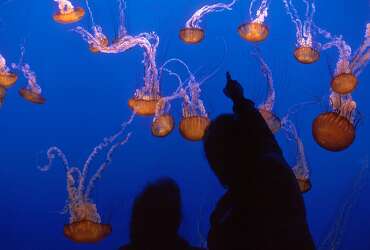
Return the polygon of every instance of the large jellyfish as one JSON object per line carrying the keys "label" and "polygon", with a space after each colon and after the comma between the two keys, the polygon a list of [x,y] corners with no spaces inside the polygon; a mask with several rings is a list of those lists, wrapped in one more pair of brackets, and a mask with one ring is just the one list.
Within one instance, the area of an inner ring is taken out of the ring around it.
{"label": "large jellyfish", "polygon": [[84,9],[80,7],[74,7],[70,0],[66,0],[53,0],[58,3],[58,10],[53,16],[53,18],[56,22],[64,24],[74,23],[79,21],[84,17],[85,13]]}
{"label": "large jellyfish", "polygon": [[331,86],[334,92],[344,95],[352,93],[358,85],[358,77],[367,64],[370,59],[370,53],[369,49],[370,43],[370,23],[368,23],[366,29],[364,39],[361,45],[354,55],[351,57],[352,51],[350,46],[345,42],[341,36],[335,37],[329,32],[321,28],[317,27],[318,32],[330,41],[326,43],[322,46],[322,50],[328,49],[332,47],[337,47],[339,53],[339,57],[333,78],[331,82]]}
{"label": "large jellyfish", "polygon": [[346,229],[347,224],[351,218],[351,214],[354,206],[357,202],[361,193],[365,186],[368,182],[369,170],[369,162],[368,157],[362,164],[362,166],[352,185],[351,189],[347,197],[337,213],[336,219],[328,232],[318,246],[318,250],[335,250],[340,249],[341,242]]}
{"label": "large jellyfish", "polygon": [[312,125],[312,133],[315,140],[320,146],[327,150],[336,152],[341,151],[349,147],[354,142],[356,134],[356,128],[359,121],[356,102],[352,99],[351,95],[340,95],[332,92],[330,96],[330,105],[331,111],[325,112],[316,117]]}
{"label": "large jellyfish", "polygon": [[[90,154],[84,164],[82,171],[78,168],[70,166],[66,156],[58,147],[51,147],[47,152],[48,164],[40,168],[41,171],[48,171],[56,157],[60,158],[64,164],[67,180],[68,203],[66,209],[70,215],[69,224],[64,225],[64,235],[69,239],[77,243],[96,243],[111,234],[112,230],[111,225],[102,223],[96,205],[90,197],[96,182],[111,163],[114,152],[121,146],[127,143],[132,133],[128,133],[123,139],[121,138],[124,133],[125,128],[134,120],[134,113],[127,122],[122,124],[121,129],[115,134],[104,139],[104,141],[95,147]],[[100,165],[98,169],[86,185],[89,168],[93,161],[102,150],[108,150],[105,159]]]}
{"label": "large jellyfish", "polygon": [[224,10],[232,10],[233,5],[237,2],[237,0],[233,0],[231,3],[227,4],[222,3],[218,3],[211,5],[206,5],[202,7],[202,8],[196,11],[193,15],[186,23],[185,27],[180,30],[179,35],[180,39],[184,42],[188,44],[196,44],[201,42],[204,38],[204,31],[200,26],[202,19],[206,14],[214,12],[220,12]]}
{"label": "large jellyfish", "polygon": [[238,31],[241,37],[246,40],[250,42],[260,42],[266,39],[269,33],[269,29],[268,29],[267,25],[264,24],[265,20],[268,15],[268,11],[270,2],[270,0],[259,0],[260,4],[255,14],[254,14],[253,10],[253,6],[256,4],[257,0],[252,0],[250,6],[249,10],[249,14],[251,19],[250,21],[242,24],[238,27]]}
{"label": "large jellyfish", "polygon": [[42,95],[41,96],[42,91],[41,87],[37,84],[37,81],[35,72],[31,70],[30,66],[31,65],[22,63],[22,58],[20,64],[16,65],[13,62],[12,67],[21,71],[26,79],[28,83],[26,87],[22,87],[19,91],[20,96],[21,96],[26,100],[35,104],[44,104],[46,100],[45,99]]}
{"label": "large jellyfish", "polygon": [[297,131],[296,127],[292,121],[288,119],[284,119],[283,124],[283,128],[286,133],[288,140],[293,141],[296,145],[297,147],[296,162],[293,168],[293,171],[295,175],[299,185],[300,190],[303,194],[311,190],[312,186],[310,179],[310,173],[308,163],[306,158],[305,153],[304,145]]}
{"label": "large jellyfish", "polygon": [[[156,55],[160,40],[157,34],[153,32],[151,33],[142,33],[136,36],[129,35],[124,27],[123,18],[121,18],[119,37],[113,43],[108,46],[98,37],[103,37],[101,26],[93,25],[94,34],[90,33],[82,27],[78,27],[74,30],[81,35],[88,43],[90,47],[92,46],[100,52],[110,54],[122,53],[134,47],[138,46],[144,49],[144,58],[143,62],[144,66],[144,86],[141,88],[136,90],[134,96],[129,100],[128,104],[131,109],[139,115],[146,116],[150,116],[155,114],[157,104],[160,98],[160,86],[158,78],[158,71],[156,63]],[[120,0],[120,16],[123,17],[124,2]]]}
{"label": "large jellyfish", "polygon": [[302,20],[299,15],[297,10],[293,4],[293,0],[283,0],[287,13],[296,27],[296,40],[297,38],[296,48],[294,52],[294,55],[297,61],[304,64],[310,64],[315,62],[320,59],[319,47],[319,43],[315,44],[313,38],[312,30],[313,26],[313,18],[316,10],[314,0],[302,0],[305,4],[306,8],[305,15],[305,20]]}
{"label": "large jellyfish", "polygon": [[7,88],[8,88],[14,85],[18,78],[17,75],[11,72],[10,71],[6,64],[6,60],[0,53],[0,87]]}
{"label": "large jellyfish", "polygon": [[270,129],[273,133],[276,133],[281,127],[281,121],[273,112],[273,110],[275,102],[276,93],[275,92],[273,80],[272,73],[269,67],[262,57],[260,53],[257,51],[253,53],[259,61],[262,73],[263,73],[266,78],[268,86],[267,96],[265,100],[262,104],[260,104],[258,108],[260,113],[265,120]]}

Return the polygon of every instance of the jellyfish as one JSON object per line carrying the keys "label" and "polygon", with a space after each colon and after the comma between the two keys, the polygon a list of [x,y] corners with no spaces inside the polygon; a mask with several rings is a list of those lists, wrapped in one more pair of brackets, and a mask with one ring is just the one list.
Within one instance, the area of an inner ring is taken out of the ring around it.
{"label": "jellyfish", "polygon": [[66,0],[53,0],[58,3],[58,10],[53,16],[54,21],[55,21],[62,24],[68,24],[77,22],[81,20],[85,14],[85,12],[83,8],[79,7],[74,7],[71,2],[72,1]]}
{"label": "jellyfish", "polygon": [[185,27],[180,30],[179,36],[182,41],[187,44],[197,44],[201,42],[204,38],[205,33],[204,31],[200,26],[202,19],[206,14],[214,12],[220,12],[226,10],[232,10],[233,5],[237,2],[237,0],[233,0],[231,3],[227,4],[222,3],[218,3],[211,5],[206,5],[202,7],[202,8],[196,11],[193,15],[186,23]]}
{"label": "jellyfish", "polygon": [[200,98],[201,89],[200,88],[200,83],[193,78],[188,80],[188,87],[190,94],[184,96],[182,106],[182,116],[179,127],[181,135],[186,139],[192,141],[198,141],[203,139],[205,132],[208,127],[210,123],[210,119],[208,118],[208,114],[206,110],[202,100]]}
{"label": "jellyfish", "polygon": [[260,104],[258,108],[260,113],[266,122],[272,132],[272,133],[276,133],[281,127],[281,121],[278,116],[275,115],[272,110],[273,110],[276,96],[273,81],[272,73],[269,67],[262,57],[260,53],[256,50],[253,54],[259,60],[262,73],[265,75],[267,81],[268,87],[268,91],[266,99],[262,104]]}
{"label": "jellyfish", "polygon": [[[129,133],[122,139],[125,129],[133,120],[135,114],[133,114],[129,120],[121,125],[121,129],[115,134],[106,138],[98,145],[91,152],[84,164],[82,171],[76,167],[70,167],[67,157],[58,147],[54,146],[47,150],[48,163],[44,166],[38,168],[42,171],[48,171],[56,158],[61,158],[66,172],[67,182],[67,188],[68,198],[66,208],[70,215],[69,223],[64,226],[64,235],[69,239],[77,243],[95,243],[102,240],[111,234],[112,230],[111,225],[102,223],[101,218],[96,205],[90,196],[98,179],[100,179],[102,174],[111,163],[114,152],[121,146],[126,145],[132,133]],[[87,178],[90,166],[93,161],[99,154],[102,150],[108,150],[104,160],[100,165],[97,171],[92,176],[87,184]]]}
{"label": "jellyfish", "polygon": [[46,100],[45,99],[41,94],[42,93],[42,89],[41,88],[37,83],[36,75],[34,71],[32,71],[29,64],[22,64],[17,65],[13,63],[12,66],[15,69],[21,70],[23,74],[26,79],[27,79],[28,83],[26,87],[22,87],[19,91],[19,95],[29,102],[36,104],[44,104]]}
{"label": "jellyfish", "polygon": [[342,151],[351,146],[355,139],[357,126],[359,121],[356,102],[352,99],[351,95],[342,96],[332,91],[330,98],[330,105],[331,111],[322,113],[315,118],[312,125],[312,133],[315,140],[321,147],[327,150],[335,152]]}
{"label": "jellyfish", "polygon": [[293,173],[294,173],[298,183],[300,190],[302,193],[306,193],[310,191],[312,187],[312,185],[310,179],[310,173],[308,163],[305,154],[304,145],[301,138],[299,136],[296,127],[292,121],[290,120],[284,120],[283,128],[286,134],[288,140],[292,141],[297,145],[297,149],[296,162],[293,168]]}
{"label": "jellyfish", "polygon": [[345,200],[338,211],[334,222],[328,231],[319,244],[318,250],[335,250],[340,249],[340,247],[344,233],[345,233],[347,224],[351,218],[353,207],[357,202],[359,198],[361,193],[368,182],[369,170],[369,162],[368,155],[363,162],[360,170],[358,174],[355,178],[347,198]]}
{"label": "jellyfish", "polygon": [[303,0],[306,7],[305,20],[303,20],[299,17],[298,12],[294,5],[292,0],[283,0],[287,13],[296,27],[296,40],[297,38],[296,48],[294,52],[294,55],[297,61],[304,64],[310,64],[315,62],[319,60],[320,56],[319,47],[319,43],[314,43],[313,38],[312,31],[313,19],[316,9],[315,5],[314,0]]}
{"label": "jellyfish", "polygon": [[333,91],[339,94],[344,95],[350,94],[354,91],[358,84],[358,77],[367,64],[370,58],[369,45],[370,47],[370,23],[368,23],[366,29],[364,39],[361,45],[354,55],[352,57],[352,51],[351,47],[347,44],[341,36],[337,37],[334,36],[329,32],[317,26],[317,31],[330,41],[326,43],[322,46],[323,51],[332,47],[337,47],[339,54],[339,58],[337,62],[335,72],[331,82],[331,87]]}
{"label": "jellyfish", "polygon": [[0,87],[7,88],[8,88],[14,85],[18,78],[17,75],[11,72],[10,71],[6,64],[6,60],[0,53]]}
{"label": "jellyfish", "polygon": [[264,41],[267,37],[269,33],[269,29],[268,29],[267,25],[264,24],[265,20],[268,15],[268,11],[270,2],[270,0],[260,0],[261,2],[259,7],[256,12],[256,14],[253,13],[253,7],[257,0],[252,0],[250,6],[249,10],[249,14],[251,19],[250,21],[242,24],[238,27],[238,32],[241,37],[246,40],[250,42],[259,42]]}

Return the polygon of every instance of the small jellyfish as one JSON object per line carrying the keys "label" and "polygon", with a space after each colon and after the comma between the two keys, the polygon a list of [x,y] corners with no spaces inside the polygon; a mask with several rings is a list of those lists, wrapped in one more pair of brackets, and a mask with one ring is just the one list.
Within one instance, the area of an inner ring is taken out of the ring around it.
{"label": "small jellyfish", "polygon": [[193,15],[186,23],[185,27],[180,30],[179,36],[182,41],[187,44],[197,44],[201,42],[204,38],[205,34],[204,30],[200,27],[200,22],[201,24],[202,19],[206,14],[214,12],[220,12],[224,10],[232,10],[233,5],[237,2],[237,0],[233,0],[230,4],[218,3],[211,5],[206,5],[204,6],[200,9],[196,11]]}
{"label": "small jellyfish", "polygon": [[238,32],[241,37],[246,40],[250,42],[259,42],[264,41],[267,37],[269,33],[269,29],[268,29],[267,25],[264,24],[265,20],[268,15],[268,11],[270,2],[270,0],[259,0],[262,2],[261,3],[255,15],[252,10],[253,6],[257,0],[252,0],[250,6],[249,10],[249,14],[251,19],[250,21],[242,24],[238,27]]}
{"label": "small jellyfish", "polygon": [[169,99],[164,97],[165,98],[161,98],[157,104],[157,108],[151,127],[152,135],[158,137],[164,137],[170,134],[173,130],[175,125],[174,120],[172,116],[169,112],[170,107],[169,103]]}
{"label": "small jellyfish", "polygon": [[200,84],[194,79],[190,79],[188,84],[190,91],[190,95],[185,95],[183,99],[182,110],[182,116],[179,127],[181,135],[186,139],[193,141],[198,141],[203,139],[205,132],[209,125],[210,121],[202,100],[200,98],[200,91],[201,93]]}
{"label": "small jellyfish", "polygon": [[83,8],[79,7],[74,7],[71,2],[72,1],[66,0],[53,0],[58,3],[58,11],[53,15],[53,19],[57,22],[63,24],[68,24],[77,22],[81,20],[85,14],[85,12]]}
{"label": "small jellyfish", "polygon": [[292,121],[284,118],[283,128],[286,134],[288,140],[293,141],[297,147],[296,162],[293,168],[292,168],[297,180],[299,188],[302,193],[306,193],[310,191],[312,187],[312,184],[310,178],[310,173],[308,164],[305,153],[304,146],[302,140],[299,136],[296,127]]}
{"label": "small jellyfish", "polygon": [[320,146],[327,150],[335,152],[341,151],[346,149],[351,146],[355,139],[356,133],[356,128],[358,121],[356,110],[356,102],[352,100],[352,98],[350,95],[344,96],[339,95],[333,92],[330,97],[330,104],[332,111],[322,113],[316,117],[312,125],[312,133],[315,140]]}
{"label": "small jellyfish", "polygon": [[263,73],[266,78],[268,86],[267,96],[265,101],[261,104],[260,104],[258,108],[260,113],[266,122],[270,129],[272,133],[275,133],[280,130],[281,126],[281,122],[280,118],[273,113],[273,109],[274,107],[276,94],[275,92],[273,80],[272,73],[269,67],[262,57],[258,50],[253,53],[259,61],[262,73]]}
{"label": "small jellyfish", "polygon": [[370,45],[370,23],[368,23],[366,29],[364,39],[361,45],[354,55],[352,57],[352,50],[350,46],[345,42],[341,36],[335,37],[329,32],[321,28],[317,27],[318,32],[324,36],[329,41],[322,46],[323,50],[333,47],[337,47],[339,54],[339,58],[337,62],[335,72],[331,82],[331,87],[333,91],[337,93],[342,95],[346,95],[352,93],[356,88],[358,84],[358,76],[360,75],[370,59],[370,53],[369,49]]}
{"label": "small jellyfish", "polygon": [[16,74],[12,73],[6,65],[6,61],[4,57],[0,54],[0,87],[9,88],[14,85],[18,78]]}
{"label": "small jellyfish", "polygon": [[36,104],[43,104],[47,101],[45,99],[41,94],[42,90],[40,86],[37,83],[36,74],[31,69],[29,65],[30,64],[20,64],[18,65],[12,64],[12,67],[21,71],[26,79],[27,79],[28,83],[26,87],[22,87],[19,91],[19,95],[29,102]]}
{"label": "small jellyfish", "polygon": [[298,14],[298,11],[293,4],[292,0],[283,0],[287,13],[296,27],[296,38],[297,42],[295,51],[294,52],[294,56],[299,63],[306,64],[312,64],[320,59],[319,44],[314,43],[312,33],[313,19],[316,9],[314,1],[304,0],[305,6],[305,20],[301,19]]}
{"label": "small jellyfish", "polygon": [[[97,180],[101,178],[101,174],[105,171],[110,164],[114,153],[119,147],[127,143],[132,133],[130,133],[122,139],[121,137],[124,133],[125,128],[134,120],[134,113],[130,119],[130,120],[122,124],[121,128],[116,134],[104,139],[104,141],[95,147],[85,162],[82,171],[78,168],[74,167],[70,167],[68,160],[64,153],[57,147],[51,147],[47,152],[48,164],[38,168],[42,171],[48,171],[50,168],[55,158],[59,158],[62,160],[66,173],[68,198],[66,208],[70,215],[69,223],[64,226],[64,235],[69,239],[77,243],[95,243],[102,240],[111,234],[112,228],[110,224],[102,224],[96,205],[90,197]],[[96,172],[90,179],[87,185],[85,185],[91,163],[98,155],[102,150],[108,150],[105,159]]]}

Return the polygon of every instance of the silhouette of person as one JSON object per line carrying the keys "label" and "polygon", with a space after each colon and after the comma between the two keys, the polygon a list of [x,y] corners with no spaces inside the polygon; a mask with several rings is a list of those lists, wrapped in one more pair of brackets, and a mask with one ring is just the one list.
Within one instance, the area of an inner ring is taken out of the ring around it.
{"label": "silhouette of person", "polygon": [[204,138],[204,149],[209,164],[221,183],[226,189],[226,193],[219,201],[211,216],[210,222],[211,226],[208,236],[208,250],[311,250],[315,248],[307,223],[304,202],[294,175],[284,158],[281,149],[267,125],[252,101],[244,98],[242,86],[236,81],[232,80],[231,75],[227,72],[227,83],[223,93],[233,101],[234,114],[221,115],[211,122]]}
{"label": "silhouette of person", "polygon": [[200,250],[202,249],[191,247],[188,242],[181,238],[177,233],[181,223],[181,197],[180,190],[175,181],[170,178],[162,178],[152,183],[149,183],[140,194],[136,198],[134,202],[132,213],[130,229],[130,244],[127,245],[120,248],[120,250]]}

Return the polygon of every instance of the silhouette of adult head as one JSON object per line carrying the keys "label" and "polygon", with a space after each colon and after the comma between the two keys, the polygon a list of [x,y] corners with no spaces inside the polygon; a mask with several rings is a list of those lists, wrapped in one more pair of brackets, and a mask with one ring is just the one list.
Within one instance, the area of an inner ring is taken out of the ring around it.
{"label": "silhouette of adult head", "polygon": [[253,174],[257,167],[258,160],[266,154],[274,152],[280,154],[282,153],[274,137],[263,118],[255,107],[253,102],[244,98],[243,89],[241,85],[236,81],[231,79],[231,75],[227,72],[227,83],[223,93],[234,102],[234,114],[222,114],[212,121],[206,132],[204,139],[204,148],[207,160],[220,181],[226,187],[231,188],[236,185],[239,186],[247,181],[247,177]]}

